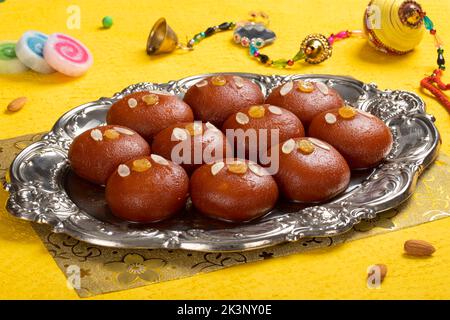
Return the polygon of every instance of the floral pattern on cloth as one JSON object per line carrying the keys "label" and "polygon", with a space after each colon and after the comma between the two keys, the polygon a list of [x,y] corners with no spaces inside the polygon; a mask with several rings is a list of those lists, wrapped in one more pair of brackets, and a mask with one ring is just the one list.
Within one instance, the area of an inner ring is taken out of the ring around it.
{"label": "floral pattern on cloth", "polygon": [[159,280],[159,275],[157,270],[165,266],[167,262],[162,259],[154,258],[148,259],[144,259],[144,257],[138,254],[130,253],[126,254],[122,261],[118,262],[110,262],[105,264],[105,268],[110,271],[117,273],[117,279],[120,283],[124,284],[128,284],[134,282],[138,278],[139,278],[148,282],[154,282]]}

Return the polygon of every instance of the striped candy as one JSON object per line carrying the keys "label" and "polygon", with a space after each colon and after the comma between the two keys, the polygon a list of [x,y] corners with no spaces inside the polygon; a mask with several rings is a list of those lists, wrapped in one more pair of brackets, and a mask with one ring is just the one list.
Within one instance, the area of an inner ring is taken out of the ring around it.
{"label": "striped candy", "polygon": [[87,47],[77,40],[67,35],[59,33],[56,33],[49,36],[46,44],[44,48],[44,58],[51,67],[60,72],[66,75],[75,77],[83,75],[91,66],[93,63],[93,57]]}
{"label": "striped candy", "polygon": [[47,74],[55,72],[55,71],[45,60],[43,54],[44,47],[47,41],[48,36],[40,32],[36,31],[29,31],[24,33],[18,42],[16,46],[16,54],[19,59],[24,64],[31,69],[37,72]]}
{"label": "striped candy", "polygon": [[20,73],[29,69],[17,58],[15,50],[16,48],[16,43],[13,41],[0,41],[0,74],[11,74]]}

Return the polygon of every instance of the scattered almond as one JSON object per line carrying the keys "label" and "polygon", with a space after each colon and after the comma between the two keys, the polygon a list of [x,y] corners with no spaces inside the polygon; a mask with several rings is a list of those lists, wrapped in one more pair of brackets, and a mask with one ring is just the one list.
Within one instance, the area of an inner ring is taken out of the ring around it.
{"label": "scattered almond", "polygon": [[422,240],[409,240],[404,243],[404,249],[405,251],[408,255],[421,257],[426,256],[431,256],[435,251],[435,250],[434,246],[427,242]]}
{"label": "scattered almond", "polygon": [[10,102],[7,107],[7,110],[11,112],[16,112],[23,108],[26,103],[28,99],[25,97],[19,97]]}
{"label": "scattered almond", "polygon": [[375,271],[374,268],[379,268],[380,274],[380,281],[382,282],[386,276],[388,269],[387,271],[387,266],[384,264],[376,264],[371,267],[372,272],[369,273],[368,276],[369,277],[373,275]]}

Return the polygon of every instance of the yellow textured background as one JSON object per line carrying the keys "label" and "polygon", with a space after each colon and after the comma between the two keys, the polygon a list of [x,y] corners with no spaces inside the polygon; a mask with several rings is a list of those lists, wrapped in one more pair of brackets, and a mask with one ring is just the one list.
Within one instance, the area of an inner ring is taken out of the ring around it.
{"label": "yellow textured background", "polygon": [[[75,0],[65,1],[7,0],[0,4],[0,39],[18,39],[25,30],[36,29],[47,33],[64,32],[81,39],[94,53],[95,64],[85,77],[70,79],[58,74],[40,75],[32,72],[11,76],[0,76],[0,106],[5,106],[11,99],[25,95],[30,101],[23,110],[12,115],[0,110],[0,139],[48,130],[62,113],[82,103],[111,95],[130,84],[142,81],[162,82],[200,73],[227,71],[263,73],[321,73],[350,75],[367,82],[375,82],[382,88],[403,89],[419,93],[419,80],[435,67],[436,54],[431,37],[426,36],[420,47],[405,57],[389,57],[373,51],[363,40],[355,39],[336,44],[332,59],[318,66],[303,65],[284,71],[269,69],[248,58],[245,50],[233,44],[230,33],[223,33],[206,40],[192,53],[179,52],[170,56],[148,57],[144,50],[148,33],[154,21],[161,16],[166,17],[181,39],[221,22],[245,18],[249,10],[263,10],[271,16],[271,28],[279,35],[276,44],[263,50],[274,58],[289,57],[296,52],[302,39],[309,33],[318,32],[329,34],[340,30],[361,28],[362,14],[367,1],[347,0],[334,1],[330,0],[225,1],[187,0]],[[273,298],[277,299],[318,298],[344,299],[349,298],[414,298],[450,298],[450,241],[449,237],[450,219],[440,221],[327,249],[233,268],[180,280],[151,285],[141,288],[98,296],[117,299],[134,298],[159,299]],[[27,222],[20,221],[8,216],[2,208],[0,214],[0,298],[77,298],[77,294],[65,287],[65,278]],[[444,42],[450,43],[450,32],[448,25],[450,1],[421,0],[422,5],[433,20]],[[432,242],[438,249],[432,259],[414,259],[403,256],[402,243],[411,238],[420,238]],[[449,113],[432,99],[422,94],[428,105],[428,112],[437,116],[437,124],[443,137],[443,151],[449,153]],[[380,290],[368,290],[365,283],[366,268],[373,263],[386,263],[389,268],[389,274]],[[68,30],[66,26],[67,7],[74,4],[81,8],[81,30]],[[100,30],[101,18],[110,14],[114,19],[114,26],[109,30]]]}

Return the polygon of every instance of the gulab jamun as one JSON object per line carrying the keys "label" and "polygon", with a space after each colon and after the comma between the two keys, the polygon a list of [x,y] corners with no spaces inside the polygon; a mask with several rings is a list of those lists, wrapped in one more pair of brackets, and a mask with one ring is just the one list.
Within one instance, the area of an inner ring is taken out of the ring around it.
{"label": "gulab jamun", "polygon": [[138,157],[119,165],[108,180],[106,187],[106,200],[109,207],[114,215],[124,220],[145,223],[161,221],[170,217],[181,211],[185,206],[189,190],[189,179],[187,174],[182,167],[158,155],[153,154],[150,156],[142,157]]}
{"label": "gulab jamun", "polygon": [[[300,120],[291,112],[282,108],[268,104],[252,106],[245,108],[236,113],[232,114],[225,122],[222,128],[223,132],[230,130],[235,130],[242,129],[245,134],[247,134],[249,138],[239,140],[238,137],[234,137],[234,144],[236,148],[242,148],[248,157],[251,153],[255,156],[259,154],[260,149],[263,147],[267,150],[272,146],[272,140],[277,137],[273,135],[278,133],[278,139],[274,140],[274,145],[294,137],[303,137],[305,134],[304,128]],[[250,130],[254,130],[253,140],[255,145],[251,145],[250,140],[252,136]],[[255,158],[251,158],[253,161],[258,160]],[[278,130],[276,133],[271,130]],[[234,132],[236,136],[236,131],[232,131]]]}
{"label": "gulab jamun", "polygon": [[135,157],[149,155],[151,151],[150,147],[146,140],[133,130],[122,126],[112,125],[98,127],[85,131],[74,139],[68,153],[68,157],[72,170],[79,176],[96,184],[104,185],[108,178],[118,165]]}
{"label": "gulab jamun", "polygon": [[363,169],[373,167],[380,163],[389,153],[392,149],[393,141],[392,133],[387,125],[377,117],[371,114],[349,106],[345,106],[340,108],[324,112],[316,116],[313,120],[309,128],[309,135],[327,142],[334,146],[345,158],[352,169]]}
{"label": "gulab jamun", "polygon": [[158,154],[174,162],[179,164],[189,173],[203,164],[207,163],[211,163],[223,158],[226,156],[227,141],[222,132],[210,123],[194,122],[183,122],[168,127],[157,134],[153,139],[152,148],[153,153]]}
{"label": "gulab jamun", "polygon": [[275,175],[275,179],[280,189],[280,193],[289,200],[308,203],[322,202],[330,199],[342,192],[346,189],[350,181],[351,172],[348,165],[343,157],[337,150],[327,143],[314,138],[296,138],[290,139],[271,149],[271,153],[275,152],[274,148],[278,148],[279,158],[279,166],[278,171]]}
{"label": "gulab jamun", "polygon": [[192,109],[183,101],[174,95],[157,92],[150,92],[139,92],[133,93],[121,99],[112,105],[107,114],[107,123],[113,125],[122,125],[130,128],[136,131],[146,139],[150,141],[153,136],[170,125],[180,122],[189,122],[194,120]]}
{"label": "gulab jamun", "polygon": [[192,204],[203,214],[210,217],[222,220],[234,222],[240,222],[249,221],[265,214],[272,210],[276,203],[278,198],[278,188],[274,179],[260,166],[255,163],[244,160],[236,159],[227,159],[211,164],[206,164],[195,170],[191,178],[190,185]]}
{"label": "gulab jamun", "polygon": [[337,91],[322,82],[315,82],[303,80],[296,81],[290,81],[274,89],[270,94],[266,100],[267,103],[284,108],[294,113],[302,122],[307,128],[314,117],[315,116],[324,111],[337,108],[344,106],[344,101]]}
{"label": "gulab jamun", "polygon": [[203,79],[188,89],[185,95],[184,100],[193,110],[196,119],[205,122],[210,122],[216,126],[221,127],[224,121],[232,114],[248,106],[260,104],[264,103],[264,96],[259,86],[251,81],[242,77],[234,75],[218,75]]}

